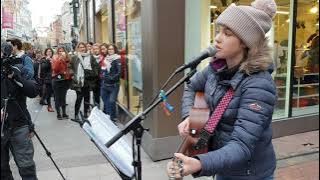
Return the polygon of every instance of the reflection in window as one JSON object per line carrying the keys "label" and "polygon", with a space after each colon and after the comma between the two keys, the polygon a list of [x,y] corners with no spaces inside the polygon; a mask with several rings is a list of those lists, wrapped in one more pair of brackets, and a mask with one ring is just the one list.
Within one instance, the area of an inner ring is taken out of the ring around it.
{"label": "reflection in window", "polygon": [[290,73],[288,68],[291,65],[287,63],[292,60],[288,56],[288,50],[289,46],[288,44],[289,40],[290,14],[290,0],[284,1],[276,1],[277,5],[277,11],[275,16],[273,20],[273,32],[270,38],[273,49],[272,54],[273,52],[274,70],[273,76],[277,87],[278,99],[274,112],[273,118],[276,119],[280,118],[287,117],[288,104],[289,97],[289,90],[290,86],[288,86],[290,80],[288,74]]}
{"label": "reflection in window", "polygon": [[137,0],[127,0],[127,14],[128,20],[127,24],[128,30],[127,29],[128,41],[128,58],[129,86],[130,110],[132,113],[136,114],[142,111],[143,108],[142,105],[142,52],[141,47],[142,49],[141,42],[141,2]]}
{"label": "reflection in window", "polygon": [[305,1],[299,0],[297,10],[296,37],[295,51],[296,55],[294,71],[293,94],[293,99],[292,103],[293,113],[294,116],[319,112],[319,20],[318,7],[319,5],[317,1]]}
{"label": "reflection in window", "polygon": [[[277,6],[277,12],[273,20],[273,26],[271,30],[266,35],[269,39],[270,45],[273,49],[273,54],[275,67],[273,75],[276,85],[277,85],[278,99],[274,114],[274,119],[287,116],[286,109],[289,109],[286,106],[286,101],[288,101],[289,93],[287,83],[289,82],[288,75],[288,61],[290,60],[288,57],[288,50],[289,28],[289,24],[290,0],[276,0]],[[234,1],[229,1],[211,0],[211,4],[210,8],[211,14],[211,37],[210,42],[213,44],[217,28],[215,24],[215,19]],[[250,1],[240,0],[236,1],[237,5],[250,5]]]}
{"label": "reflection in window", "polygon": [[118,98],[119,103],[125,107],[126,108],[128,108],[128,96],[127,79],[126,72],[127,74],[126,63],[123,61],[127,61],[125,60],[126,52],[126,24],[126,18],[125,14],[126,10],[126,0],[115,0],[114,3],[115,3],[114,8],[115,6],[115,38],[116,46],[117,46],[119,50],[119,54],[121,55],[121,61],[122,71],[121,70],[120,88]]}

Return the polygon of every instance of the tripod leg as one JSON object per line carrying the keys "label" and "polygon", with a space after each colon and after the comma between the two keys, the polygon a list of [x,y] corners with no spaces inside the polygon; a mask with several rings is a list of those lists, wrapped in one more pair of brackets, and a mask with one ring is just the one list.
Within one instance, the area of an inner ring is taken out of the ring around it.
{"label": "tripod leg", "polygon": [[66,180],[59,168],[53,159],[51,155],[51,151],[50,153],[47,148],[45,146],[40,138],[36,132],[35,130],[34,133],[37,138],[44,149],[47,155],[51,160],[56,168],[63,179],[64,180]]}

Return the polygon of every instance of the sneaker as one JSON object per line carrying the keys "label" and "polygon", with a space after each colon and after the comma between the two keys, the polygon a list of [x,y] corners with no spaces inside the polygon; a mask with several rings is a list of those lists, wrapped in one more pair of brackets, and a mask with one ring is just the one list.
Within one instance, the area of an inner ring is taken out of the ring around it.
{"label": "sneaker", "polygon": [[64,119],[69,119],[69,116],[67,114],[63,114],[62,117]]}
{"label": "sneaker", "polygon": [[60,114],[58,115],[57,116],[58,121],[59,120],[63,120],[62,116]]}
{"label": "sneaker", "polygon": [[48,106],[47,110],[49,111],[47,112],[54,112],[53,108],[51,107],[53,106]]}

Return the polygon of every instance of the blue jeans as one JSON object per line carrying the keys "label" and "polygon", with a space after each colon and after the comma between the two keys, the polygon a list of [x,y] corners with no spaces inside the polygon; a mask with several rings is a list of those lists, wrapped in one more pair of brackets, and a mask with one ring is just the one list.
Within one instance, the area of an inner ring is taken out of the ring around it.
{"label": "blue jeans", "polygon": [[[222,176],[216,175],[216,180],[237,180],[237,179],[232,177]],[[274,175],[272,175],[263,179],[259,179],[262,180],[274,180]]]}
{"label": "blue jeans", "polygon": [[119,88],[119,84],[106,84],[102,83],[101,86],[101,97],[103,101],[104,105],[104,109],[103,110],[106,114],[110,115],[111,120],[114,120],[116,117],[116,101],[118,96]]}

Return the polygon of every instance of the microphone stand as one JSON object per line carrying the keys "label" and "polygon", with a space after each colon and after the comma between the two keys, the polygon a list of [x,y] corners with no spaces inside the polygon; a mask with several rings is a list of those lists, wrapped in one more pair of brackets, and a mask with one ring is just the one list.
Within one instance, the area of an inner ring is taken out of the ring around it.
{"label": "microphone stand", "polygon": [[[160,103],[164,100],[160,96],[157,100],[141,113],[136,116],[125,125],[124,129],[123,129],[119,132],[105,144],[107,148],[108,148],[124,135],[131,131],[133,131],[133,137],[136,141],[135,143],[137,147],[137,160],[135,159],[135,155],[133,160],[133,164],[135,171],[136,178],[137,180],[141,180],[142,171],[141,170],[141,157],[140,153],[141,144],[141,140],[143,133],[146,129],[144,129],[140,122],[145,119],[146,115],[152,110]],[[190,78],[196,73],[196,66],[194,66],[189,73],[188,73],[182,78],[172,87],[164,94],[168,96],[174,91],[181,85],[185,82],[189,82]],[[134,143],[133,144],[133,153],[135,153],[134,150],[135,150]]]}

